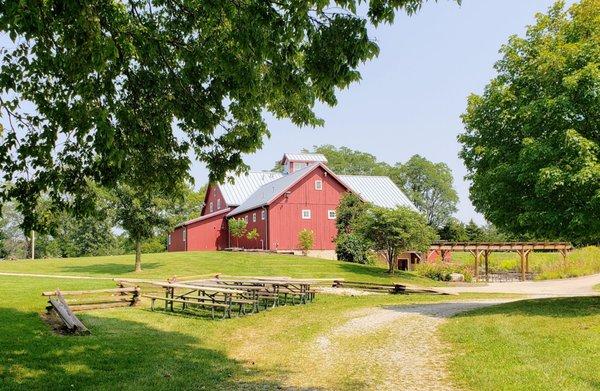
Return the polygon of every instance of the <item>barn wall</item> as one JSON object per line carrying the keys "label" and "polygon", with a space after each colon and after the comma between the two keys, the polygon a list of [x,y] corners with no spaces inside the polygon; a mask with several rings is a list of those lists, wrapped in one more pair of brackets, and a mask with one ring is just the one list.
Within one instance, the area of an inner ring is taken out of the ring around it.
{"label": "barn wall", "polygon": [[[345,187],[327,173],[323,168],[319,167],[309,174],[298,183],[289,189],[290,193],[288,196],[283,195],[273,202],[269,209],[269,243],[270,249],[286,250],[298,249],[298,233],[305,228],[313,231],[315,239],[313,250],[331,250],[335,248],[333,241],[337,234],[335,219],[328,219],[328,210],[335,210],[339,204],[340,198],[346,191]],[[300,216],[303,209],[311,209],[311,219],[305,220]],[[315,182],[318,178],[323,181],[323,190],[315,190]]]}
{"label": "barn wall", "polygon": [[176,251],[185,251],[186,249],[185,245],[185,241],[183,241],[183,232],[185,231],[185,227],[177,227],[174,231],[170,233],[171,239],[171,244],[167,246],[169,252]]}
{"label": "barn wall", "polygon": [[[266,235],[268,214],[265,216],[265,220],[261,220],[261,215],[262,207],[261,207],[240,214],[232,217],[237,218],[242,218],[248,217],[247,232],[255,228],[256,228],[259,234],[259,238],[256,240],[249,240],[244,237],[239,239],[239,241],[232,237],[231,240],[231,247],[239,247],[247,249],[261,249],[263,245],[261,241],[266,239]],[[253,214],[256,214],[256,222],[253,222]],[[266,242],[264,244],[266,247]]]}
{"label": "barn wall", "polygon": [[225,215],[227,214],[223,213],[200,221],[192,223],[187,226],[188,231],[187,236],[187,251],[210,250],[218,250],[228,247],[228,235],[226,222]]}
{"label": "barn wall", "polygon": [[[210,185],[207,190],[207,193],[205,199],[205,204],[202,210],[201,216],[216,212],[223,209],[227,208],[227,206],[220,190],[217,185]],[[222,203],[220,209],[217,209],[218,199]],[[210,212],[209,208],[212,201],[213,205],[213,212]]]}

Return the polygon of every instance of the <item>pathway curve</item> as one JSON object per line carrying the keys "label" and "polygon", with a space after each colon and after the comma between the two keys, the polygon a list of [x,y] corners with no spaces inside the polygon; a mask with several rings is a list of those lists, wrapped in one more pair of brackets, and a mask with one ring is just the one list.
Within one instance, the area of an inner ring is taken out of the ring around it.
{"label": "pathway curve", "polygon": [[[373,387],[379,390],[398,390],[443,391],[456,389],[451,383],[447,368],[450,350],[438,336],[437,329],[448,318],[461,312],[498,304],[514,301],[521,299],[496,299],[438,303],[365,309],[343,324],[316,339],[316,350],[324,365],[319,369],[324,372],[343,364],[343,360],[348,359],[335,350],[340,347],[340,341],[372,335],[391,329],[398,337],[388,339],[385,346],[365,346],[363,359],[375,361],[382,364],[384,368]],[[459,293],[472,292],[522,294],[529,298],[600,295],[593,287],[600,283],[600,274],[570,279],[509,283],[491,283],[487,285],[452,287],[438,289],[450,293]]]}
{"label": "pathway curve", "polygon": [[531,281],[521,282],[504,282],[490,283],[485,285],[463,286],[457,287],[437,288],[438,291],[450,293],[476,293],[504,293],[529,295],[537,297],[587,296],[600,295],[600,292],[594,290],[594,286],[600,284],[600,274],[596,274],[582,277],[556,280]]}

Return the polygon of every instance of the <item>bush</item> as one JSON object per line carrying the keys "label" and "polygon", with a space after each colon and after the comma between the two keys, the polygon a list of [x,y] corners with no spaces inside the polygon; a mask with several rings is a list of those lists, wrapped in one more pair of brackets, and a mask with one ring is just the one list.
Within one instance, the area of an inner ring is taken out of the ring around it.
{"label": "bush", "polygon": [[469,282],[472,281],[472,273],[469,267],[456,263],[432,262],[427,262],[416,265],[415,271],[418,275],[438,281],[451,281],[451,273],[461,273],[464,277],[465,281]]}
{"label": "bush", "polygon": [[336,239],[336,253],[339,260],[363,264],[372,264],[372,257],[369,256],[370,252],[371,244],[367,239],[356,233],[340,233]]}
{"label": "bush", "polygon": [[298,237],[299,247],[302,251],[305,256],[309,250],[312,249],[314,242],[314,234],[312,230],[304,229],[299,232]]}

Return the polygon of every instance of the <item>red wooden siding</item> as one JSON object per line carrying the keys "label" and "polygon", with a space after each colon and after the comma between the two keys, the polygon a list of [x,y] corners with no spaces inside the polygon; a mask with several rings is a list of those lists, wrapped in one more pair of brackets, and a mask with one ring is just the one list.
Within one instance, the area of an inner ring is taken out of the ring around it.
{"label": "red wooden siding", "polygon": [[184,238],[185,227],[177,227],[174,231],[170,233],[170,244],[168,244],[168,251],[186,251],[186,242],[183,240]]}
{"label": "red wooden siding", "polygon": [[[298,249],[298,233],[305,228],[313,231],[315,239],[313,249],[318,250],[331,250],[335,248],[333,241],[337,234],[335,219],[328,219],[328,210],[336,210],[342,195],[346,192],[346,188],[324,170],[323,168],[319,167],[289,189],[287,194],[282,195],[269,206],[269,249],[278,250]],[[311,211],[311,219],[302,219],[302,212],[305,208]],[[315,180],[322,180],[322,190],[315,190]]]}
{"label": "red wooden siding", "polygon": [[[201,215],[206,215],[217,212],[226,208],[228,208],[223,198],[221,191],[217,185],[210,185],[207,190],[207,193],[205,199],[205,204],[203,207]],[[213,204],[213,212],[210,211],[210,205],[211,201]],[[220,201],[220,208],[217,207]]]}
{"label": "red wooden siding", "polygon": [[[239,239],[239,241],[235,238],[231,237],[231,247],[241,247],[247,249],[262,249],[267,244],[263,242],[266,240],[266,236],[268,220],[268,212],[265,216],[265,220],[262,220],[261,215],[263,208],[261,207],[245,212],[233,217],[234,218],[242,218],[248,217],[247,231],[251,231],[252,229],[256,228],[259,234],[258,240],[249,240],[244,237]],[[256,214],[256,222],[253,221],[253,215]]]}
{"label": "red wooden siding", "polygon": [[228,235],[225,215],[226,217],[226,209],[221,213],[216,213],[212,216],[202,220],[192,223],[187,226],[187,251],[206,250],[216,250],[228,247]]}

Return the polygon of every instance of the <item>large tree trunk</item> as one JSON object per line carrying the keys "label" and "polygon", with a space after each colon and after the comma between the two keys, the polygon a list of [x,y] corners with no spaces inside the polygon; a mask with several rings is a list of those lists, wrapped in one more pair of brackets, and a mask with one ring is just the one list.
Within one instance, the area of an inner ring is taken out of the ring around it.
{"label": "large tree trunk", "polygon": [[136,240],[135,245],[135,252],[136,250],[135,259],[135,272],[140,272],[142,271],[141,262],[141,242],[138,240]]}
{"label": "large tree trunk", "polygon": [[393,252],[388,251],[387,255],[388,267],[388,273],[393,274],[394,272],[395,257]]}

